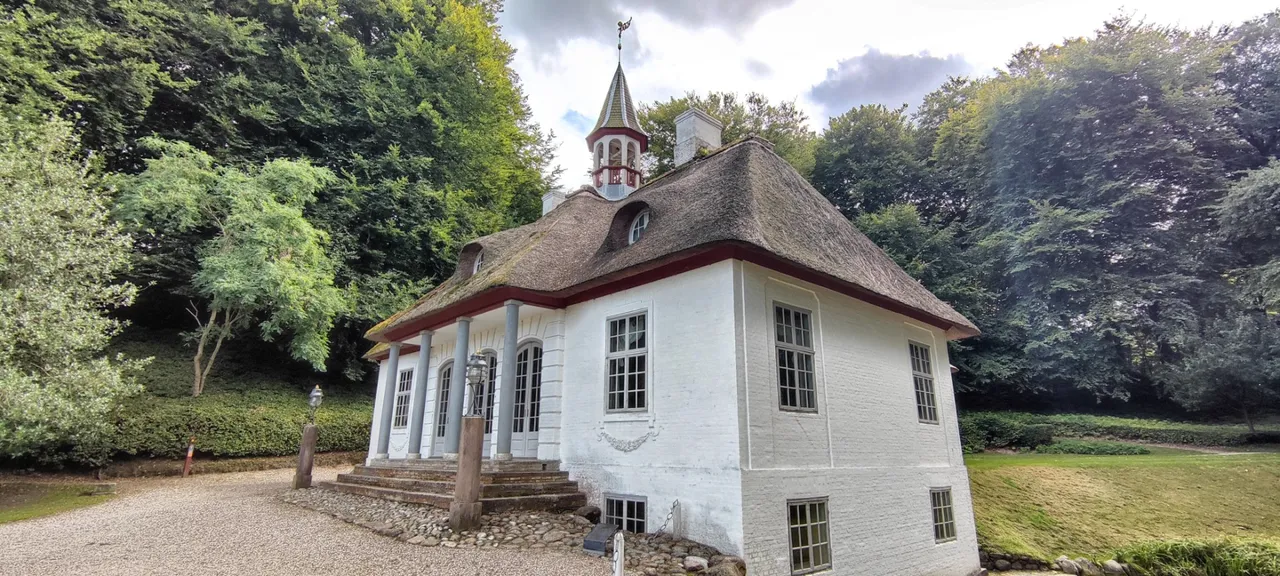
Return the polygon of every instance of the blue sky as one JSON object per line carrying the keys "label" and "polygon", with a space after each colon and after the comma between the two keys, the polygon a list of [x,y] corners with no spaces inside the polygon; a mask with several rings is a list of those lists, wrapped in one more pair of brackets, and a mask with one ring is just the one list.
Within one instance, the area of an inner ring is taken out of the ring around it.
{"label": "blue sky", "polygon": [[1002,66],[1015,51],[1028,44],[1044,45],[1089,34],[1112,16],[1124,14],[1156,23],[1196,27],[1228,25],[1275,10],[1276,4],[1258,0],[1215,2],[1175,0],[986,0],[965,2],[952,0],[901,0],[894,2],[803,0],[509,0],[500,21],[503,36],[518,49],[514,66],[521,79],[536,121],[554,132],[558,145],[557,162],[565,169],[560,184],[570,189],[586,182],[590,159],[584,137],[594,124],[617,61],[617,20],[635,19],[624,37],[623,63],[634,99],[645,103],[694,91],[724,90],[761,93],[775,101],[794,101],[808,114],[812,128],[820,131],[831,117],[859,104],[913,105],[950,75],[984,75]]}

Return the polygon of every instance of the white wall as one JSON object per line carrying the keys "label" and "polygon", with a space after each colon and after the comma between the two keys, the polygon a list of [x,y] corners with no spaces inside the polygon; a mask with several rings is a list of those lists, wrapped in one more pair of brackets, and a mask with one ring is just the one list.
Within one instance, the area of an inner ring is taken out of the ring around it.
{"label": "white wall", "polygon": [[[882,574],[962,576],[979,567],[966,470],[963,463],[943,332],[880,308],[752,264],[735,262],[739,331],[736,338],[742,359],[738,392],[742,396],[743,522],[748,564],[753,575],[790,574],[786,500],[813,497],[828,497],[834,574]],[[812,414],[779,411],[772,315],[774,301],[812,310],[818,413]],[[918,421],[908,353],[908,338],[931,345],[940,424],[923,424]],[[958,538],[952,543],[934,544],[929,488],[951,486]]]}
{"label": "white wall", "polygon": [[[742,528],[737,406],[732,263],[725,261],[567,308],[565,312],[565,351],[563,427],[560,448],[561,467],[580,483],[592,503],[603,507],[604,492],[646,497],[648,505],[648,529],[653,532],[661,526],[678,498],[681,511],[668,530],[724,550],[741,554]],[[650,372],[648,410],[643,413],[606,414],[606,322],[608,317],[647,309]],[[645,440],[631,452],[615,448],[610,439],[616,443]]]}

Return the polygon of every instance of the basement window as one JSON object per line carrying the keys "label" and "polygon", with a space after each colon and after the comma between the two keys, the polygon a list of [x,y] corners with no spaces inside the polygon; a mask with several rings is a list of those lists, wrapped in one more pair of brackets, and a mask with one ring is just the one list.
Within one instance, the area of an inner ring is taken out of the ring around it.
{"label": "basement window", "polygon": [[605,495],[605,523],[615,525],[621,530],[639,534],[647,532],[647,501],[644,497],[615,495]]}
{"label": "basement window", "polygon": [[832,568],[827,509],[828,498],[816,498],[800,500],[788,500],[788,523],[790,535],[791,565],[793,575],[808,574]]}
{"label": "basement window", "polygon": [[916,398],[918,418],[921,423],[939,424],[930,350],[928,346],[909,340],[909,349],[912,374]]}
{"label": "basement window", "polygon": [[409,404],[413,378],[413,369],[407,369],[399,372],[393,407],[393,428],[404,428],[408,426],[409,408]]}
{"label": "basement window", "polygon": [[940,543],[949,542],[956,539],[955,523],[953,513],[951,488],[932,488],[930,493],[935,542]]}

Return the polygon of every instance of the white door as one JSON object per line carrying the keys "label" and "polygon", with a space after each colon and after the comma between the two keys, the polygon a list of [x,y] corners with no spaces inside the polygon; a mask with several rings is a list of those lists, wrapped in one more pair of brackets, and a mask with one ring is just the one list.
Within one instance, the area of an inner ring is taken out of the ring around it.
{"label": "white door", "polygon": [[537,458],[538,441],[542,356],[542,349],[538,343],[529,343],[520,348],[517,354],[516,363],[512,444],[512,456],[518,458]]}
{"label": "white door", "polygon": [[[493,435],[496,426],[494,417],[496,412],[494,403],[495,399],[495,391],[499,385],[497,370],[498,359],[495,352],[486,352],[482,354],[488,367],[487,379],[484,383],[484,402],[483,413],[485,417],[483,450],[482,454],[484,458],[489,458]],[[468,402],[472,401],[468,397]]]}
{"label": "white door", "polygon": [[452,370],[453,364],[450,360],[440,368],[437,381],[437,396],[435,406],[435,416],[431,430],[432,437],[431,446],[431,455],[437,457],[443,456],[445,449],[445,436],[447,428],[447,408],[452,380]]}

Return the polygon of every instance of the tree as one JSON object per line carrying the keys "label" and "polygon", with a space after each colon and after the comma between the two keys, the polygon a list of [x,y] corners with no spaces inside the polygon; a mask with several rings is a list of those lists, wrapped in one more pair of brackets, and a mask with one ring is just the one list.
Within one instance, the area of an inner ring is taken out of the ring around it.
{"label": "tree", "polygon": [[1226,58],[1218,75],[1234,98],[1235,104],[1232,120],[1240,134],[1255,150],[1261,162],[1280,158],[1280,9],[1244,23],[1229,32],[1227,38],[1231,45],[1231,52]]}
{"label": "tree", "polygon": [[1241,416],[1252,433],[1255,429],[1255,420],[1261,412],[1275,405],[1280,398],[1280,326],[1275,317],[1260,310],[1238,310],[1232,314],[1209,321],[1201,334],[1194,335],[1186,345],[1187,355],[1181,362],[1170,365],[1164,384],[1174,399],[1188,410],[1213,415],[1234,413]]}
{"label": "tree", "polygon": [[1241,258],[1241,279],[1245,289],[1273,310],[1280,309],[1280,160],[1273,160],[1268,166],[1251,172],[1234,184],[1217,209],[1222,232],[1229,241],[1233,242],[1233,249]]}
{"label": "tree", "polygon": [[[143,362],[103,357],[102,350],[123,325],[106,314],[132,302],[136,288],[115,278],[129,267],[130,238],[110,221],[105,196],[95,187],[86,163],[77,160],[77,142],[67,121],[21,121],[12,109],[0,114],[0,453],[7,457],[56,459],[74,451],[81,461],[103,462],[108,455],[103,438],[111,432],[112,416],[123,399],[141,390],[129,374]],[[41,118],[27,107],[25,118]]]}
{"label": "tree", "polygon": [[326,252],[329,235],[309,224],[302,211],[315,200],[316,192],[333,183],[334,177],[327,169],[314,167],[307,162],[274,160],[248,172],[232,167],[217,167],[211,157],[186,143],[147,139],[143,144],[161,155],[147,162],[147,170],[136,176],[120,176],[111,180],[119,189],[117,216],[140,234],[137,246],[144,267],[171,286],[181,286],[182,292],[202,301],[202,306],[192,302],[190,312],[197,325],[192,396],[199,396],[224,340],[250,325],[255,325],[262,340],[269,341],[285,336],[291,356],[323,371],[328,354],[328,339],[335,317],[348,309],[342,291],[334,286],[334,263]]}
{"label": "tree", "polygon": [[723,123],[722,142],[728,144],[750,135],[759,136],[774,144],[774,151],[801,174],[808,177],[813,168],[816,137],[807,126],[807,116],[792,102],[770,103],[766,97],[757,93],[749,93],[745,99],[733,92],[710,92],[704,96],[691,92],[680,98],[673,97],[667,101],[641,104],[637,111],[639,122],[649,137],[649,148],[644,162],[650,179],[674,169],[675,130],[675,118],[692,107],[700,109]]}
{"label": "tree", "polygon": [[860,106],[832,119],[817,147],[812,182],[817,189],[851,219],[863,214],[876,212],[888,206],[899,203],[914,203],[927,218],[933,216],[941,207],[936,205],[930,174],[917,154],[919,148],[914,127],[906,114],[906,105],[892,110],[877,104]]}

